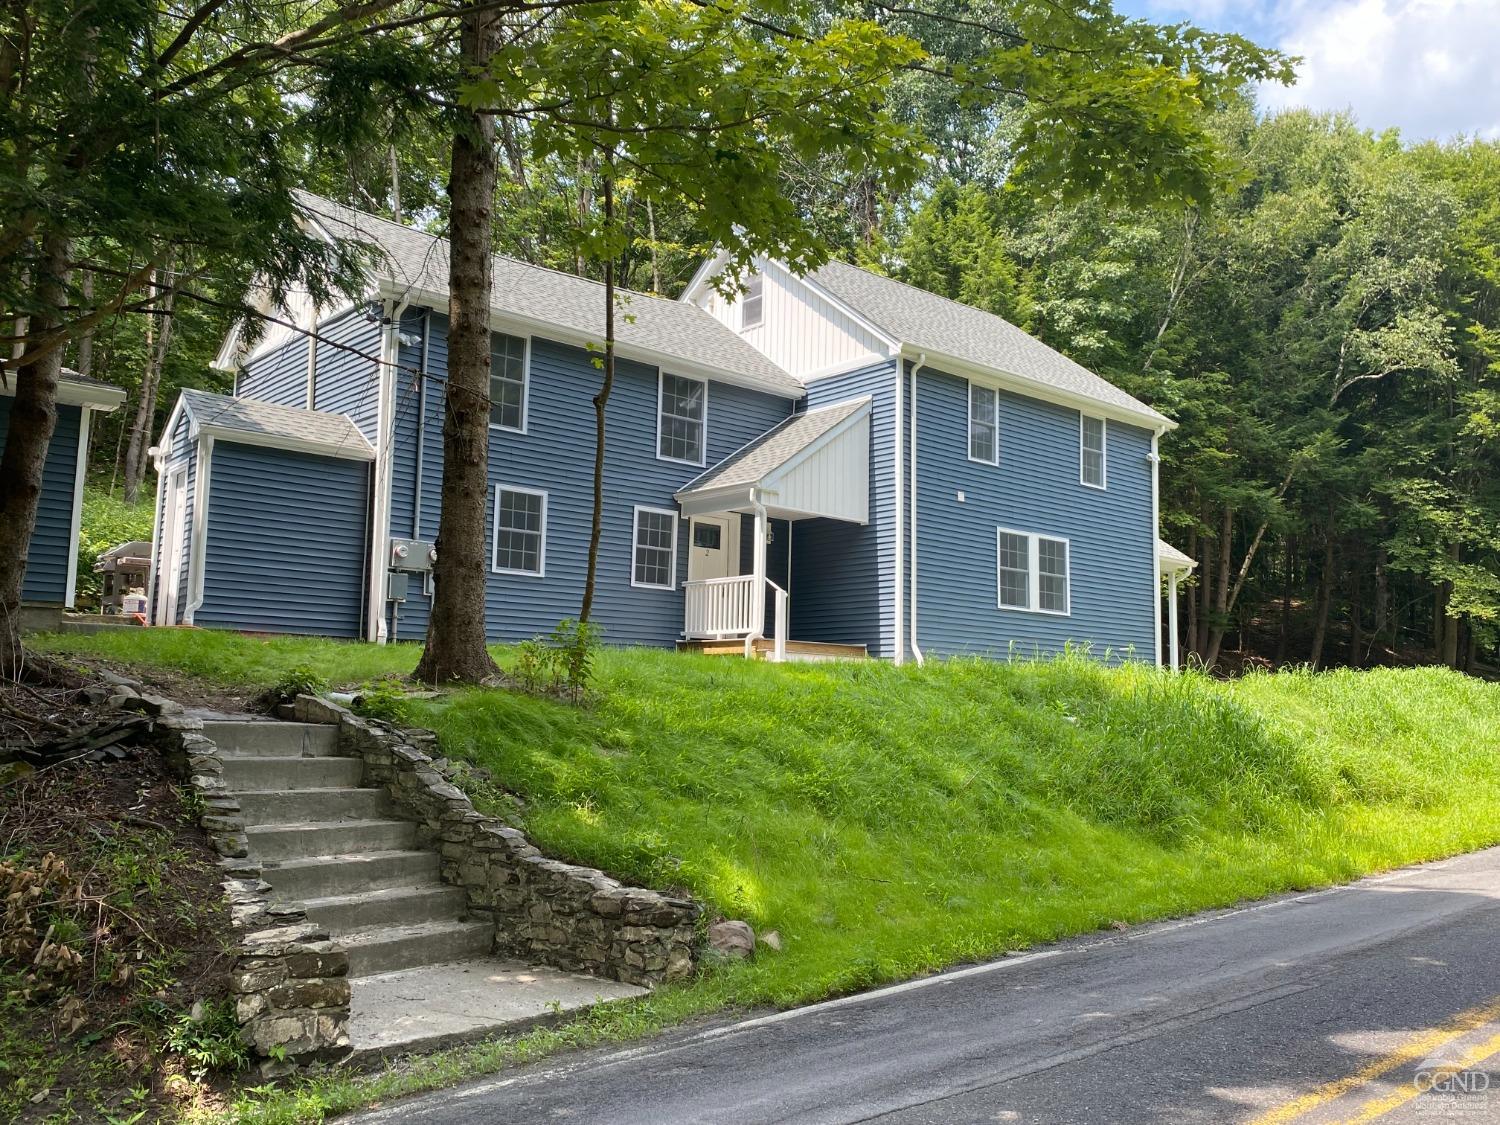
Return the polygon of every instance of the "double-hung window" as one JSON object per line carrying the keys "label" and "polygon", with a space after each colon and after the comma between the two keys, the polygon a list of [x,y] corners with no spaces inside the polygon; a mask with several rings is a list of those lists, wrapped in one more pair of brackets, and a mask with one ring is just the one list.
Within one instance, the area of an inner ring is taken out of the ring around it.
{"label": "double-hung window", "polygon": [[1087,486],[1102,489],[1106,488],[1106,422],[1103,418],[1080,414],[1080,470],[1082,483]]}
{"label": "double-hung window", "polygon": [[658,458],[702,466],[704,461],[707,384],[703,381],[673,375],[663,372],[659,378]]}
{"label": "double-hung window", "polygon": [[491,335],[490,424],[497,428],[519,432],[525,432],[527,403],[527,342],[524,338],[496,333]]}
{"label": "double-hung window", "polygon": [[998,465],[998,395],[995,389],[969,383],[969,460]]}
{"label": "double-hung window", "polygon": [[1070,613],[1069,545],[1066,539],[997,528],[997,600],[1000,608],[1064,615]]}
{"label": "double-hung window", "polygon": [[634,522],[632,568],[632,586],[666,589],[675,589],[677,525],[677,512],[670,510],[637,506],[634,510]]}
{"label": "double-hung window", "polygon": [[497,486],[494,505],[494,528],[492,548],[492,570],[496,573],[536,576],[544,576],[547,497],[546,492]]}
{"label": "double-hung window", "polygon": [[758,327],[763,323],[764,283],[763,275],[754,272],[746,281],[746,289],[740,303],[741,320],[740,327],[742,331]]}

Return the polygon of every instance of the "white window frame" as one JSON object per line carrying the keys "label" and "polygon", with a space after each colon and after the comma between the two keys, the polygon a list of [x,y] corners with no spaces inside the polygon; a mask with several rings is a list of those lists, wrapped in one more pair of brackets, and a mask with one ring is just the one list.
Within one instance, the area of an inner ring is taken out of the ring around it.
{"label": "white window frame", "polygon": [[[657,460],[700,467],[706,466],[709,409],[709,380],[674,373],[659,369],[658,376],[658,396],[657,400],[655,449]],[[665,380],[668,376],[685,381],[702,384],[703,390],[700,447],[700,457],[697,461],[667,456],[661,451]]]}
{"label": "white window frame", "polygon": [[[999,398],[997,389],[970,380],[968,384],[966,446],[968,460],[975,463],[998,466],[1000,449],[999,442]],[[974,397],[977,390],[991,395],[994,403],[993,430],[993,459],[974,457]]]}
{"label": "white window frame", "polygon": [[[1072,583],[1071,574],[1072,556],[1070,539],[1059,535],[1030,532],[1013,528],[996,527],[996,606],[1003,611],[1035,613],[1051,616],[1065,617],[1071,615],[1071,601]],[[1029,606],[1008,605],[1001,601],[1000,578],[1001,537],[1006,534],[1025,538],[1028,542],[1027,568]],[[1061,542],[1064,546],[1066,567],[1063,575],[1065,583],[1065,609],[1059,610],[1042,608],[1041,602],[1039,541]]]}
{"label": "white window frame", "polygon": [[[680,532],[678,512],[674,509],[662,508],[646,505],[634,505],[632,511],[631,548],[629,559],[631,587],[644,589],[674,591],[677,587],[677,573],[678,543]],[[670,584],[663,585],[638,581],[635,574],[637,553],[641,546],[639,539],[639,516],[642,512],[668,516],[672,519],[670,573]]]}
{"label": "white window frame", "polygon": [[[522,395],[521,408],[521,424],[519,428],[499,424],[490,419],[488,424],[490,429],[502,432],[523,435],[527,434],[529,426],[530,382],[530,365],[532,354],[532,340],[530,336],[519,336],[514,333],[500,332],[492,329],[492,335],[502,335],[523,341],[523,350],[521,390]],[[491,343],[491,356],[493,361],[494,349]],[[491,379],[493,376],[493,367],[491,367]],[[511,491],[522,491],[516,488]],[[489,401],[493,406],[493,398]]]}
{"label": "white window frame", "polygon": [[[1079,474],[1080,483],[1087,487],[1099,490],[1107,490],[1107,461],[1108,423],[1105,417],[1080,411],[1079,420]],[[1085,472],[1085,459],[1086,447],[1085,443],[1086,421],[1091,419],[1098,422],[1100,426],[1101,443],[1099,452],[1100,456],[1100,481],[1096,483],[1087,480]]]}
{"label": "white window frame", "polygon": [[[532,578],[544,578],[546,567],[546,549],[548,525],[548,492],[541,490],[503,484],[495,484],[492,508],[491,572],[496,574]],[[539,497],[541,501],[538,560],[538,569],[534,571],[497,566],[495,562],[498,547],[499,517],[502,493],[507,491],[514,493]]]}
{"label": "white window frame", "polygon": [[[745,291],[740,298],[740,322],[739,329],[742,333],[764,325],[764,304],[765,296],[764,273],[754,272],[747,278]],[[757,311],[753,321],[747,312],[753,299]]]}

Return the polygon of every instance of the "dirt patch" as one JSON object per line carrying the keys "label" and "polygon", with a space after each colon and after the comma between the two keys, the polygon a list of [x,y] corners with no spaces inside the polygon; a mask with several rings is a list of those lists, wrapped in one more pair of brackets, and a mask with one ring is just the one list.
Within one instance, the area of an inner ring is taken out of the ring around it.
{"label": "dirt patch", "polygon": [[[94,1120],[147,1121],[175,1117],[185,1106],[219,1099],[215,1066],[233,1065],[240,1050],[227,995],[231,937],[217,861],[196,824],[196,813],[153,748],[128,745],[101,761],[77,760],[42,767],[0,787],[0,897],[6,897],[0,937],[0,1120],[23,1122]],[[9,726],[0,735],[6,741],[43,741],[58,732],[12,713],[18,711],[56,726],[75,729],[105,716],[78,694],[62,705],[44,689],[6,687]]]}

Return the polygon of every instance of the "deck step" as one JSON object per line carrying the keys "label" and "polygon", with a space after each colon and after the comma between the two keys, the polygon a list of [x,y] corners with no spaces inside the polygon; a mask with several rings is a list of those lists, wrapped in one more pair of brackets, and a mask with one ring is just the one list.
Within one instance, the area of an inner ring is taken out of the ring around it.
{"label": "deck step", "polygon": [[215,742],[223,757],[327,757],[336,754],[338,728],[332,725],[267,721],[204,721],[203,735]]}
{"label": "deck step", "polygon": [[333,757],[306,757],[232,756],[223,759],[224,779],[232,790],[243,791],[282,790],[358,786],[363,778],[363,763],[360,759]]}
{"label": "deck step", "polygon": [[381,926],[399,926],[458,919],[464,915],[467,899],[464,888],[434,883],[420,886],[406,886],[304,899],[303,904],[308,918],[337,936],[351,931]]}
{"label": "deck step", "polygon": [[436,883],[439,877],[440,863],[438,853],[427,850],[393,850],[389,851],[330,855],[262,863],[262,877],[271,887],[274,898],[284,901],[304,901],[308,899],[395,887]]}
{"label": "deck step", "polygon": [[[869,659],[866,645],[789,640],[784,645],[788,662],[823,662]],[[745,656],[745,639],[678,640],[677,645],[679,651],[715,656]],[[774,641],[766,638],[757,638],[752,643],[752,651],[756,659],[768,659],[774,651]]]}
{"label": "deck step", "polygon": [[256,855],[265,862],[336,854],[407,850],[415,844],[416,826],[412,822],[390,819],[346,819],[348,820],[258,824],[247,827],[249,842]]}
{"label": "deck step", "polygon": [[348,931],[339,937],[339,941],[349,952],[349,976],[359,977],[445,961],[453,961],[487,955],[494,945],[495,922],[487,920],[462,921],[444,920]]}
{"label": "deck step", "polygon": [[285,789],[269,789],[235,793],[247,825],[253,826],[314,821],[323,823],[381,818],[390,815],[391,801],[383,789],[336,787]]}

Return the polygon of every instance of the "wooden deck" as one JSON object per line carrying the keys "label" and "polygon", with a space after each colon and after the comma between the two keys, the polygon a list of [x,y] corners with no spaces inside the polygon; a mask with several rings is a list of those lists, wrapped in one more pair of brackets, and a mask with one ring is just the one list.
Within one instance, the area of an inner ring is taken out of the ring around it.
{"label": "wooden deck", "polygon": [[[788,640],[786,644],[786,658],[788,662],[815,662],[868,659],[866,646],[806,641]],[[743,656],[745,649],[744,641],[736,639],[719,640],[678,640],[677,651],[700,653],[713,656]],[[752,643],[756,659],[768,659],[774,647],[773,640],[762,638]]]}

